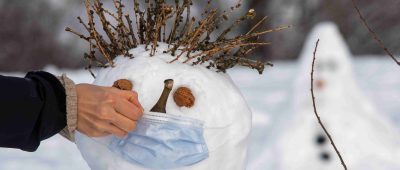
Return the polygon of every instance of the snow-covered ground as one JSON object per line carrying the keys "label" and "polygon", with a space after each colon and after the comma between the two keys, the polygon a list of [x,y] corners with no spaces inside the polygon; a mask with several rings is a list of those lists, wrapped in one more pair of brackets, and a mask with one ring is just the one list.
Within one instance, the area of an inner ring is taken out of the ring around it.
{"label": "snow-covered ground", "polygon": [[[239,68],[230,71],[231,76],[241,90],[250,105],[253,112],[253,129],[251,137],[251,145],[249,151],[248,169],[274,169],[274,156],[280,153],[274,153],[272,147],[276,138],[280,133],[290,117],[294,114],[291,110],[292,106],[293,84],[297,71],[298,66],[296,62],[275,62],[274,68],[267,68],[264,74],[260,76],[251,70]],[[400,116],[399,112],[400,108],[400,67],[396,66],[391,60],[385,57],[377,58],[372,56],[365,58],[356,58],[354,62],[354,69],[357,81],[363,91],[371,100],[382,116],[388,116],[399,129],[400,127]],[[16,150],[8,149],[0,149],[0,170],[38,170],[89,169],[75,146],[58,135],[43,142],[37,152],[33,153],[28,153]],[[81,70],[76,71],[60,70],[48,66],[48,68],[44,69],[57,75],[66,72],[75,81],[79,83],[89,83],[93,80],[88,72]],[[2,73],[8,75],[22,76],[22,73]],[[310,89],[304,89],[306,92]],[[369,133],[367,132],[358,132],[361,133]]]}

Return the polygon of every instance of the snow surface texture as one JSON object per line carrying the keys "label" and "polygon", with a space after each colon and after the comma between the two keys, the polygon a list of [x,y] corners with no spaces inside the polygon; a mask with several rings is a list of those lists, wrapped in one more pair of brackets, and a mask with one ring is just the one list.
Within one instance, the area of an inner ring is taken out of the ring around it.
{"label": "snow surface texture", "polygon": [[[101,69],[98,73],[94,84],[104,86],[112,86],[114,82],[119,79],[129,79],[134,85],[134,90],[138,92],[140,102],[143,106],[145,110],[145,114],[154,106],[163,90],[165,79],[174,79],[174,86],[172,93],[179,87],[183,86],[191,89],[196,99],[195,104],[192,108],[178,107],[170,95],[166,108],[168,114],[188,117],[204,121],[204,137],[210,152],[208,158],[194,165],[183,168],[194,170],[215,169],[226,170],[245,169],[247,154],[248,139],[250,134],[251,124],[251,112],[244,99],[230,78],[228,74],[218,73],[213,70],[208,69],[201,65],[197,66],[191,66],[190,61],[187,65],[180,62],[167,63],[175,58],[169,54],[163,54],[163,51],[167,49],[167,44],[159,44],[156,55],[152,57],[149,56],[150,51],[145,51],[144,45],[130,51],[135,57],[133,60],[126,57],[120,56],[115,59],[115,67],[111,68]],[[91,168],[96,170],[105,169],[113,169],[117,170],[130,169],[145,169],[137,165],[131,164],[120,157],[114,155],[103,143],[107,144],[110,137],[95,139],[89,138],[77,132],[76,138],[76,142],[83,156]],[[184,61],[184,57],[180,60]]]}
{"label": "snow surface texture", "polygon": [[[253,113],[253,124],[250,141],[249,152],[249,158],[247,170],[284,170],[277,165],[276,156],[280,154],[274,149],[277,138],[289,122],[288,121],[295,113],[292,108],[293,88],[294,78],[298,76],[296,67],[300,64],[293,62],[274,62],[275,66],[271,69],[267,70],[264,75],[257,75],[251,70],[240,68],[236,68],[228,72],[241,90]],[[377,57],[372,56],[365,58],[359,58],[353,59],[355,68],[355,76],[362,89],[380,110],[381,116],[389,118],[400,128],[400,115],[398,114],[400,99],[400,85],[399,68],[395,65],[391,59],[381,56]],[[83,159],[76,146],[58,135],[42,142],[37,152],[31,153],[13,149],[0,149],[0,170],[6,170],[86,170],[90,169]],[[67,73],[76,83],[90,83],[94,81],[88,72],[84,70],[60,70],[53,67],[48,67],[43,69],[57,75],[63,73]],[[23,76],[23,73],[1,73],[1,75]],[[398,170],[400,167],[395,167],[391,170]],[[364,131],[356,133],[369,133]],[[367,146],[372,149],[375,146]],[[314,162],[308,162],[313,166]],[[304,90],[309,92],[309,88]]]}
{"label": "snow surface texture", "polygon": [[[245,69],[240,67],[228,71],[233,80],[242,92],[246,100],[249,104],[253,113],[253,124],[250,141],[249,152],[249,158],[247,170],[285,170],[280,164],[278,157],[282,157],[277,148],[278,137],[283,133],[290,133],[290,119],[301,112],[293,110],[294,96],[294,91],[299,91],[304,90],[304,100],[310,101],[308,84],[306,87],[296,87],[294,79],[299,76],[298,70],[312,63],[288,62],[274,62],[274,67],[266,70],[263,75],[254,74],[253,70]],[[398,114],[400,109],[400,77],[400,68],[390,59],[386,56],[370,56],[362,58],[351,58],[351,62],[354,63],[354,77],[362,90],[378,109],[380,117],[389,118],[391,122],[386,123],[393,123],[400,129],[400,114]],[[0,149],[0,170],[89,170],[89,168],[79,152],[76,146],[58,135],[42,142],[37,152],[31,153],[13,149]],[[60,70],[53,67],[47,67],[43,69],[57,75],[62,73],[66,73],[77,83],[90,83],[94,81],[88,72],[84,70]],[[344,134],[348,133],[347,129],[341,128],[337,130],[336,127],[331,132],[340,133]],[[24,73],[1,73],[1,75],[24,76]],[[400,166],[389,168],[384,166],[376,169],[395,170],[400,169]],[[305,136],[314,134],[320,128],[305,132]],[[368,135],[368,131],[363,130],[355,132],[358,135]],[[320,112],[323,120],[327,122],[327,118],[321,109]],[[310,166],[318,164],[318,162],[306,161]],[[345,145],[354,145],[354,142],[341,144],[341,147]],[[381,125],[375,125],[371,124],[372,128],[380,128]],[[391,146],[393,150],[397,150],[400,146]],[[318,166],[309,169],[312,170],[319,170]],[[298,143],[299,147],[308,143]],[[371,145],[366,148],[375,148],[375,145]],[[313,46],[316,40],[310,40]],[[321,39],[321,46],[325,40]],[[305,77],[310,76],[308,71]],[[354,134],[354,130],[348,132]],[[370,160],[365,159],[367,164]],[[312,111],[306,114],[313,114]],[[358,119],[363,119],[363,115]],[[328,147],[329,151],[334,151]]]}
{"label": "snow surface texture", "polygon": [[[361,92],[355,81],[353,74],[350,57],[351,55],[337,27],[331,23],[325,23],[314,28],[306,44],[300,59],[303,67],[299,69],[299,74],[295,83],[294,95],[294,106],[293,110],[297,112],[288,123],[288,127],[281,134],[277,142],[276,152],[279,153],[277,162],[281,169],[301,170],[306,169],[334,170],[342,168],[338,159],[327,138],[317,122],[313,112],[312,102],[309,91],[304,89],[310,89],[310,76],[312,56],[314,50],[316,39],[321,39],[317,54],[314,86],[316,97],[317,108],[322,119],[329,132],[330,132],[349,169],[358,170],[392,169],[400,167],[400,144],[397,130],[389,120],[376,110]],[[319,86],[316,82],[320,82]]]}

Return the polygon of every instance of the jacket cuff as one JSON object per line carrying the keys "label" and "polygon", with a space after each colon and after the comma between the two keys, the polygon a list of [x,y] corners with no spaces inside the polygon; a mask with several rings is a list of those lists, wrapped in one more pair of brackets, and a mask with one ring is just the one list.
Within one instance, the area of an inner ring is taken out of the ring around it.
{"label": "jacket cuff", "polygon": [[77,127],[77,96],[75,87],[75,83],[64,74],[62,76],[58,77],[57,77],[63,86],[64,86],[66,94],[66,99],[67,121],[67,125],[59,134],[66,138],[72,142],[76,141],[75,140],[75,131]]}

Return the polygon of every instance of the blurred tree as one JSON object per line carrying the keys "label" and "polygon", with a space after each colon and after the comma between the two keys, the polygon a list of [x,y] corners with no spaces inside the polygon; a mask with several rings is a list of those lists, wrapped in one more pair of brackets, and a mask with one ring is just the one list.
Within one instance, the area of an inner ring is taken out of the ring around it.
{"label": "blurred tree", "polygon": [[[79,44],[80,40],[73,36],[64,32],[64,26],[82,29],[76,22],[75,17],[81,14],[83,8],[81,0],[37,0],[33,1],[27,0],[0,0],[0,71],[26,71],[41,68],[50,64],[61,67],[76,68],[83,66],[82,54],[86,47]],[[247,25],[253,25],[265,15],[270,16],[264,27],[271,28],[283,25],[293,25],[291,29],[265,36],[272,44],[255,52],[254,57],[265,57],[265,60],[280,59],[292,59],[297,58],[307,35],[314,25],[322,21],[333,21],[337,23],[354,53],[358,55],[363,54],[383,54],[382,50],[377,46],[359,20],[349,0],[242,0],[244,8],[255,8],[259,17]],[[397,9],[400,5],[400,1],[390,0],[364,0],[358,2],[359,6],[369,23],[389,48],[396,53],[400,53],[397,43],[400,39],[400,34],[395,33],[400,27],[397,21],[400,13]],[[214,5],[224,10],[235,4],[237,0],[226,0],[222,1],[214,1]],[[194,9],[194,13],[201,13],[206,3],[202,0],[203,4]],[[233,21],[241,14],[236,14],[229,17]],[[242,28],[237,30],[244,32],[250,28]],[[129,9],[132,5],[127,1]],[[246,11],[237,11],[242,14]]]}
{"label": "blurred tree", "polygon": [[[61,43],[58,38],[61,31],[64,31],[64,16],[73,5],[79,4],[79,1],[67,1],[70,3],[61,4],[61,1],[49,3],[51,1],[39,0],[34,1],[26,0],[20,0],[16,1],[1,1],[0,6],[0,71],[27,71],[36,69],[40,69],[49,64],[61,67],[76,68],[82,66],[82,61],[76,57],[78,50],[71,45]],[[62,8],[54,8],[55,5],[63,5]]]}
{"label": "blurred tree", "polygon": [[[277,27],[283,25],[293,25],[293,27],[280,33],[271,34],[267,39],[272,40],[273,45],[266,46],[264,50],[259,51],[258,55],[263,55],[270,59],[292,59],[297,58],[302,48],[305,39],[309,32],[315,24],[324,21],[332,21],[339,25],[341,31],[344,35],[353,53],[357,55],[370,54],[383,54],[382,49],[375,43],[359,20],[357,15],[353,8],[350,0],[272,0],[268,1],[262,0],[248,0],[250,8],[257,9],[259,16],[267,15],[271,17],[268,23],[268,27]],[[360,8],[370,24],[387,45],[391,49],[396,53],[400,53],[400,47],[397,45],[400,40],[400,36],[397,32],[400,28],[400,24],[397,23],[400,11],[396,9],[400,6],[400,1],[390,0],[364,0],[358,2]]]}

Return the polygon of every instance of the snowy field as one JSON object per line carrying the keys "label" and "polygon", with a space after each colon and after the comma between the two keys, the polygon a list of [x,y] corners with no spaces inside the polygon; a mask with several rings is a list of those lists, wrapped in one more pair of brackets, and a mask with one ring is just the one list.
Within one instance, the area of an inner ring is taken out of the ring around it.
{"label": "snowy field", "polygon": [[[264,74],[261,76],[250,70],[238,68],[231,71],[229,73],[240,89],[247,100],[253,112],[253,129],[251,137],[251,143],[249,151],[248,169],[253,170],[276,169],[274,157],[276,153],[272,152],[276,137],[280,134],[287,121],[294,113],[291,109],[292,107],[293,92],[294,88],[293,82],[297,73],[297,62],[275,62],[274,68],[267,68]],[[382,116],[388,116],[393,123],[400,129],[400,116],[399,112],[400,108],[400,68],[388,58],[378,58],[368,57],[354,59],[354,68],[357,81],[362,90],[369,98]],[[75,146],[58,135],[43,142],[37,152],[33,153],[28,153],[16,150],[8,149],[0,149],[0,170],[67,170],[71,169],[82,170],[89,169]],[[82,70],[74,71],[59,70],[55,68],[49,67],[44,69],[56,75],[66,72],[76,83],[89,83],[93,80],[90,76],[88,72]],[[24,74],[18,73],[3,73],[2,75],[22,76]],[[306,92],[310,89],[304,89]]]}

